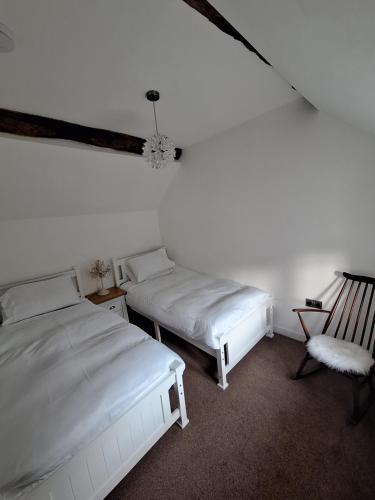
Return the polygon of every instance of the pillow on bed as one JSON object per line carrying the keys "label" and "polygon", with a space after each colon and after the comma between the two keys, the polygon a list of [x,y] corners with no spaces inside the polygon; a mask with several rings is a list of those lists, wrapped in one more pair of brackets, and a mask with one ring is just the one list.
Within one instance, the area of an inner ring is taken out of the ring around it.
{"label": "pillow on bed", "polygon": [[171,273],[175,267],[175,263],[168,258],[165,247],[163,247],[155,251],[129,258],[126,262],[126,266],[130,279],[138,284],[148,279],[154,278]]}
{"label": "pillow on bed", "polygon": [[43,281],[20,285],[7,289],[5,293],[0,296],[0,302],[2,318],[2,325],[7,325],[35,316],[76,304],[82,301],[82,300],[75,287],[70,276],[61,276]]}

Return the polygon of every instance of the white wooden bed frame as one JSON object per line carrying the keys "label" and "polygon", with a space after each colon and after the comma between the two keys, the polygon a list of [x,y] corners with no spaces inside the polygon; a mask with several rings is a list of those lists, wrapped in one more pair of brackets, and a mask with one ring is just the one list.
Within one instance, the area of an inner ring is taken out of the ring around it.
{"label": "white wooden bed frame", "polygon": [[[177,423],[183,429],[188,423],[185,402],[183,382],[183,365],[176,361],[172,365],[168,374],[155,385],[118,420],[88,445],[82,448],[74,457],[29,491],[24,491],[22,495],[16,497],[22,500],[103,500],[173,424]],[[81,296],[84,297],[79,269],[75,267],[69,271],[0,286],[0,292],[12,286],[40,281],[64,275],[72,277]],[[176,395],[176,408],[171,408],[170,391],[172,387]],[[0,494],[0,500],[9,500],[15,497]]]}
{"label": "white wooden bed frame", "polygon": [[[218,381],[218,386],[224,391],[228,386],[227,375],[230,371],[258,342],[264,336],[273,337],[273,304],[271,300],[265,302],[253,311],[254,312],[220,338],[220,348],[214,349],[201,342],[192,339],[182,332],[171,328],[163,324],[156,318],[151,317],[131,306],[130,307],[137,312],[147,318],[154,322],[154,326],[156,339],[161,342],[160,326],[180,337],[215,358],[217,363]],[[126,260],[130,257],[112,259],[113,269],[116,286],[119,287],[123,284],[128,281],[126,270]]]}

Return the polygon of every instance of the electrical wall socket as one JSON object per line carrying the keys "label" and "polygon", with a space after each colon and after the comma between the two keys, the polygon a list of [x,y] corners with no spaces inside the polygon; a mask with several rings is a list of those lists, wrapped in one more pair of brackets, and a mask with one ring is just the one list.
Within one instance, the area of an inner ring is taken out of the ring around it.
{"label": "electrical wall socket", "polygon": [[316,308],[318,309],[322,309],[322,301],[311,299],[306,298],[305,301],[305,305],[308,307]]}

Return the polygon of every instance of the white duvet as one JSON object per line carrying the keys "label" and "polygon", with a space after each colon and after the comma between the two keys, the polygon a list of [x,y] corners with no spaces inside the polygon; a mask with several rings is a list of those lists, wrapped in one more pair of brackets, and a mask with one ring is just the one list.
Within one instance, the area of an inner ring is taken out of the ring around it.
{"label": "white duvet", "polygon": [[219,348],[219,339],[252,313],[258,307],[271,299],[269,294],[257,288],[243,285],[233,281],[215,278],[207,275],[176,266],[175,270],[170,274],[156,278],[137,284],[130,281],[121,286],[127,291],[126,300],[129,306],[168,327],[183,333],[190,338],[200,342],[214,349]]}
{"label": "white duvet", "polygon": [[74,455],[79,449],[94,439],[138,400],[155,384],[169,372],[169,366],[176,360],[183,362],[179,357],[165,346],[157,342],[137,327],[126,322],[119,316],[85,301],[80,304],[0,328],[0,492],[15,495],[22,490],[48,475]]}

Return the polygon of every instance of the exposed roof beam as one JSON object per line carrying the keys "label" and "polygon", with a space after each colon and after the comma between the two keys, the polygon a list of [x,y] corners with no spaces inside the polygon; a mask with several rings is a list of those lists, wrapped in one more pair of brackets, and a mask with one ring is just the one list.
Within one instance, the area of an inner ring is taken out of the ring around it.
{"label": "exposed roof beam", "polygon": [[[142,155],[142,148],[145,140],[135,136],[103,129],[95,128],[69,122],[31,114],[14,111],[0,108],[0,132],[22,136],[69,140],[102,148],[106,148]],[[180,148],[176,148],[176,157],[177,161],[181,157],[182,151]]]}
{"label": "exposed roof beam", "polygon": [[266,64],[270,66],[271,65],[254,46],[243,37],[207,0],[182,0],[196,10],[222,31],[236,40],[242,43],[247,49],[255,54]]}

